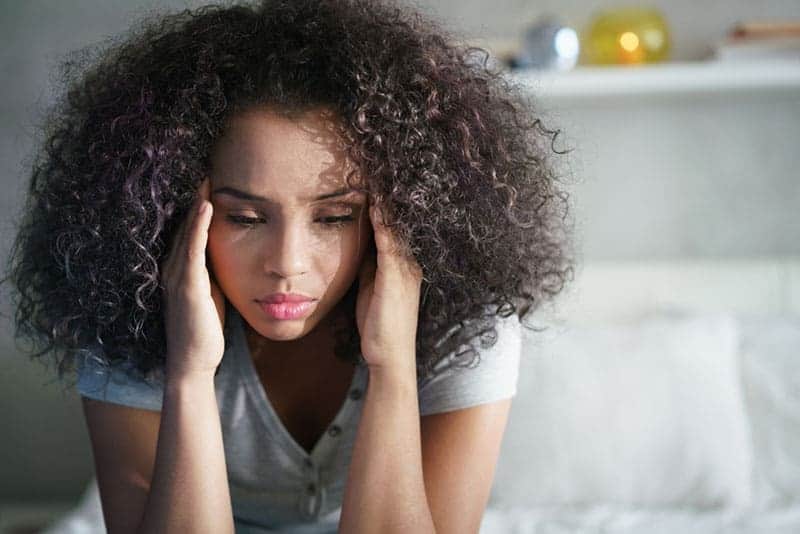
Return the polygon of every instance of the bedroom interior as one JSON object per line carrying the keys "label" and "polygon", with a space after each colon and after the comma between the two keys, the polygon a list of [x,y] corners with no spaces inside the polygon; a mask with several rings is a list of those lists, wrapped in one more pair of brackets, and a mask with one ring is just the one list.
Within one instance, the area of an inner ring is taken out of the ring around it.
{"label": "bedroom interior", "polygon": [[[575,280],[556,301],[539,310],[531,322],[545,331],[523,333],[520,377],[481,533],[714,533],[771,534],[800,532],[800,153],[800,65],[799,61],[697,62],[686,50],[681,60],[639,69],[585,67],[562,73],[515,73],[514,79],[529,91],[547,126],[561,129],[555,148],[573,150],[558,160],[569,187],[578,258]],[[50,370],[28,361],[14,344],[10,325],[3,323],[0,338],[0,424],[7,438],[0,442],[0,533],[104,533],[89,444],[77,393],[62,394]],[[691,7],[685,1],[679,16],[687,17]],[[577,12],[580,1],[565,7]]]}

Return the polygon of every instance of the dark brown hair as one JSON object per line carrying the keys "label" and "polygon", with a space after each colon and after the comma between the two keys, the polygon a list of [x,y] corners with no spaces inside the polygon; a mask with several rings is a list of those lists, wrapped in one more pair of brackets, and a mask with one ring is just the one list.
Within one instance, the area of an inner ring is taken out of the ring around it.
{"label": "dark brown hair", "polygon": [[[544,127],[529,96],[489,62],[486,50],[461,44],[441,25],[411,9],[388,2],[353,0],[266,0],[257,4],[213,5],[177,13],[151,13],[121,37],[74,53],[62,62],[63,94],[42,125],[44,137],[33,159],[28,195],[9,263],[10,277],[19,295],[16,308],[17,338],[26,337],[41,344],[34,357],[54,353],[60,377],[73,366],[76,350],[100,344],[105,363],[127,361],[146,373],[163,364],[166,346],[159,267],[172,236],[209,167],[209,153],[232,113],[264,104],[293,113],[325,105],[341,117],[348,152],[381,207],[387,221],[424,269],[417,344],[419,377],[430,376],[435,364],[451,354],[458,365],[472,365],[476,339],[486,348],[495,342],[497,316],[527,318],[543,301],[557,295],[572,275],[567,200],[551,159],[556,132]],[[354,320],[341,331],[337,356],[357,362],[360,341]],[[357,280],[341,303],[354,310]]]}

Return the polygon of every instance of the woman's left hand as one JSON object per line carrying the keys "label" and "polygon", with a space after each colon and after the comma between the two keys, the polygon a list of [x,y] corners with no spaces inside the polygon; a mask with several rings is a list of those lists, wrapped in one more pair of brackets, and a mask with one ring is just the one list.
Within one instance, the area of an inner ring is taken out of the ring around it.
{"label": "woman's left hand", "polygon": [[370,202],[368,207],[377,253],[369,253],[365,256],[359,274],[359,288],[356,306],[356,318],[361,340],[362,355],[371,368],[399,368],[407,372],[410,368],[416,370],[416,339],[422,272],[414,257],[405,253],[399,242],[389,228],[383,225],[379,209]]}

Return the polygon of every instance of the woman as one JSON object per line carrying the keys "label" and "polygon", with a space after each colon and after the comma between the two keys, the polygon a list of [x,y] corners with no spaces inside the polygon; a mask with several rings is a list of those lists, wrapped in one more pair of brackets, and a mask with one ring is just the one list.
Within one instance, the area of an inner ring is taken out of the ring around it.
{"label": "woman", "polygon": [[45,344],[35,357],[53,353],[60,378],[76,369],[108,532],[269,532],[478,532],[516,384],[522,320],[560,291],[573,270],[567,253],[566,200],[548,158],[552,140],[525,97],[434,23],[389,3],[349,0],[265,1],[257,5],[212,6],[153,17],[96,56],[64,62],[67,92],[48,118],[45,141],[34,163],[28,201],[11,258],[11,277],[18,291],[17,334]]}

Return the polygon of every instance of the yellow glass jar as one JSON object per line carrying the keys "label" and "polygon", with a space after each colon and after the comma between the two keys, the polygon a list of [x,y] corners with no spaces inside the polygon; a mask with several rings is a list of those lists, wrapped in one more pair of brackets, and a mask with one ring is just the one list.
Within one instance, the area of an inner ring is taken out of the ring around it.
{"label": "yellow glass jar", "polygon": [[670,47],[670,33],[664,16],[656,8],[620,7],[599,11],[592,17],[581,36],[581,54],[580,63],[597,65],[612,64],[634,64],[658,62],[668,59]]}

